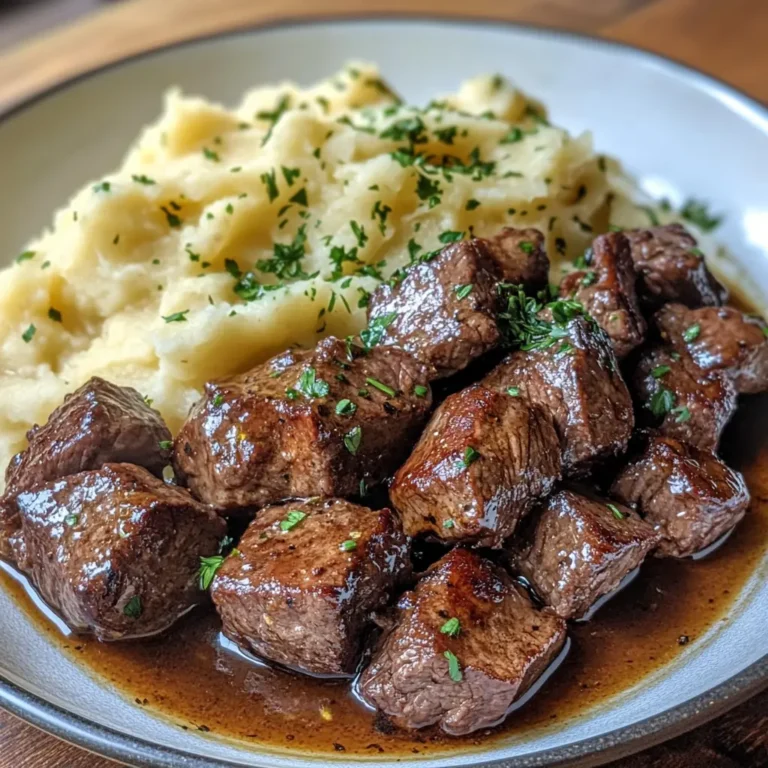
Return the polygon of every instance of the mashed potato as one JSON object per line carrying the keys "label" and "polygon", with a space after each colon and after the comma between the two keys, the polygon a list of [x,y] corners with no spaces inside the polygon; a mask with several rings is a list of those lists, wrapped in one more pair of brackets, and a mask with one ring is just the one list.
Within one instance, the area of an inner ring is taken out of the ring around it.
{"label": "mashed potato", "polygon": [[168,95],[164,115],[143,133],[118,171],[83,188],[55,218],[52,228],[27,247],[0,280],[2,367],[0,374],[0,466],[24,446],[26,429],[44,420],[67,394],[94,374],[139,389],[176,430],[207,379],[241,371],[294,344],[310,345],[323,335],[354,333],[365,324],[366,298],[379,282],[421,255],[457,238],[495,233],[502,225],[534,226],[546,233],[553,263],[579,256],[594,235],[612,224],[648,224],[648,216],[632,202],[635,191],[614,161],[594,153],[589,134],[575,137],[548,123],[543,108],[498,76],[468,80],[456,93],[421,108],[403,106],[372,66],[355,65],[305,91],[292,84],[254,89],[235,110],[173,92]]}

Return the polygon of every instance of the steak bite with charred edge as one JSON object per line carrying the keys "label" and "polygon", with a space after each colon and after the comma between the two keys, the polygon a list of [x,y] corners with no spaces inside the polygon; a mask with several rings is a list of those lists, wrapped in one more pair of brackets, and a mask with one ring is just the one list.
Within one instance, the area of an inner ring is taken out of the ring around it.
{"label": "steak bite with charred edge", "polygon": [[527,594],[502,569],[466,549],[455,548],[432,566],[412,591],[401,596],[389,628],[375,648],[369,665],[361,674],[358,691],[364,701],[389,717],[396,726],[419,729],[437,723],[450,735],[462,735],[501,722],[513,702],[521,697],[556,658],[566,640],[566,623],[548,610],[535,608]]}
{"label": "steak bite with charred edge", "polygon": [[611,489],[612,495],[633,507],[661,534],[662,540],[656,551],[657,556],[686,557],[704,549],[734,527],[743,517],[749,505],[750,497],[742,475],[728,467],[712,453],[668,437],[650,437],[643,453],[628,464],[615,480]]}
{"label": "steak bite with charred edge", "polygon": [[768,389],[768,327],[763,319],[747,315],[732,307],[709,307],[690,309],[680,304],[668,304],[656,313],[654,320],[663,339],[673,346],[678,352],[688,354],[701,369],[707,372],[721,371],[732,379],[738,393],[758,393]]}
{"label": "steak bite with charred edge", "polygon": [[401,463],[418,436],[432,406],[427,367],[399,348],[377,346],[369,349],[330,337],[320,341],[314,350],[289,351],[241,375],[206,384],[204,396],[193,409],[175,441],[175,466],[195,496],[225,511],[250,506],[261,506],[291,497],[356,495],[362,483],[372,485],[381,482]]}
{"label": "steak bite with charred edge", "polygon": [[639,566],[646,556],[661,540],[661,536],[634,511],[610,501],[587,497],[565,489],[549,498],[540,509],[534,512],[525,527],[525,534],[515,541],[512,556],[513,567],[530,583],[538,596],[560,616],[567,619],[579,619],[602,596],[612,592],[629,573]]}
{"label": "steak bite with charred edge", "polygon": [[164,483],[144,469],[130,464],[107,464],[97,470],[70,475],[19,494],[16,501],[22,528],[10,539],[19,569],[27,574],[44,599],[63,617],[69,627],[78,632],[91,632],[104,641],[139,637],[161,632],[206,597],[197,584],[201,558],[216,555],[227,524],[211,510],[198,503],[183,489]]}
{"label": "steak bite with charred edge", "polygon": [[634,424],[631,398],[619,371],[617,362],[610,340],[591,318],[584,316],[582,306],[577,302],[563,300],[551,303],[542,311],[538,302],[520,295],[509,297],[509,309],[506,314],[511,338],[521,349],[511,354],[482,381],[486,386],[501,392],[514,391],[527,402],[538,406],[552,417],[561,445],[563,474],[573,476],[589,473],[596,462],[620,454],[626,449]]}
{"label": "steak bite with charred edge", "polygon": [[696,365],[685,352],[679,353],[667,347],[652,347],[643,351],[640,355],[630,382],[637,401],[639,420],[656,429],[660,434],[680,439],[705,450],[716,450],[723,430],[736,409],[737,397],[734,385],[729,378],[719,371],[708,374]]}
{"label": "steak bite with charred edge", "polygon": [[709,306],[721,306],[727,299],[727,291],[708,270],[702,253],[697,246],[697,242],[682,225],[676,223],[647,229],[626,230],[622,233],[629,240],[635,268],[640,278],[639,284],[641,300],[652,309],[668,302],[679,302],[690,307]]}
{"label": "steak bite with charred edge", "polygon": [[315,675],[347,675],[355,673],[371,612],[387,603],[394,587],[410,576],[408,544],[397,517],[388,508],[376,511],[338,499],[298,501],[261,510],[229,557],[224,562],[214,577],[211,594],[222,620],[224,634],[245,649],[272,661]]}
{"label": "steak bite with charred edge", "polygon": [[617,358],[622,359],[633,349],[643,342],[648,328],[640,308],[636,290],[637,276],[632,259],[628,239],[620,233],[610,233],[594,239],[588,261],[587,270],[572,272],[564,277],[559,288],[560,297],[578,300],[608,335],[613,343]]}
{"label": "steak bite with charred edge", "polygon": [[407,461],[397,472],[390,488],[390,498],[402,517],[405,532],[411,536],[428,531],[445,540],[469,540],[481,545],[497,547],[514,531],[519,520],[530,510],[537,498],[548,494],[560,476],[560,445],[550,417],[539,408],[507,393],[496,392],[477,384],[449,397],[439,406]]}
{"label": "steak bite with charred edge", "polygon": [[521,282],[531,287],[546,285],[549,263],[543,248],[543,236],[536,230],[504,229],[499,235],[488,240],[477,238],[452,244],[438,252],[423,256],[421,261],[409,268],[399,282],[382,284],[370,297],[368,313],[370,330],[381,338],[381,343],[399,346],[435,369],[438,378],[447,377],[463,369],[473,360],[496,346],[500,338],[496,317],[498,306],[497,284],[501,281]]}
{"label": "steak bite with charred edge", "polygon": [[134,388],[118,386],[98,377],[93,378],[65,398],[63,403],[52,412],[44,426],[35,426],[27,432],[28,447],[13,458],[5,472],[6,488],[0,503],[0,557],[11,557],[8,539],[18,528],[19,522],[14,501],[19,492],[34,489],[47,482],[80,472],[95,469],[107,463],[132,463],[143,467],[160,477],[165,466],[170,464],[172,436],[159,413],[150,407]]}

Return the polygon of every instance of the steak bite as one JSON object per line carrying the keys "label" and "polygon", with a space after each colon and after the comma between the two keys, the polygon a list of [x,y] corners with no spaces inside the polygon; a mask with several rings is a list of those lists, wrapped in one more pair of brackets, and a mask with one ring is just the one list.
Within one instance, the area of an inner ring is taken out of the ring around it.
{"label": "steak bite", "polygon": [[560,445],[550,417],[537,406],[528,404],[519,397],[489,390],[479,383],[447,398],[436,411],[410,457],[398,471],[390,488],[390,498],[402,517],[405,531],[410,537],[428,531],[446,540],[470,540],[484,546],[500,546],[539,497],[548,494],[560,476]]}
{"label": "steak bite", "polygon": [[500,336],[496,321],[497,292],[494,262],[475,239],[450,245],[431,258],[411,267],[400,282],[394,284],[382,283],[370,297],[368,315],[370,328],[381,334],[381,343],[399,346],[436,370],[438,377],[446,377],[466,367],[472,360],[493,348],[499,340]]}
{"label": "steak bite", "polygon": [[154,634],[164,630],[205,597],[198,587],[199,558],[215,555],[226,530],[225,522],[212,511],[192,499],[186,491],[160,481],[143,468],[128,464],[107,464],[99,469],[67,476],[20,493],[16,499],[22,528],[10,539],[19,568],[28,575],[44,599],[58,612],[75,632],[91,632],[102,640],[128,639]]}
{"label": "steak bite", "polygon": [[634,424],[631,398],[619,371],[612,345],[603,331],[584,316],[578,315],[565,322],[549,322],[549,337],[535,343],[535,347],[527,351],[520,350],[511,354],[490,373],[483,382],[487,387],[500,391],[516,391],[526,402],[538,406],[552,418],[560,441],[564,474],[572,476],[588,473],[596,462],[621,453],[626,449]]}
{"label": "steak bite", "polygon": [[546,609],[536,609],[527,595],[502,569],[466,549],[455,548],[433,565],[412,591],[404,594],[398,603],[388,632],[382,637],[360,679],[359,692],[364,701],[390,717],[398,727],[421,728],[437,723],[447,734],[462,735],[501,722],[513,702],[522,696],[556,658],[566,638],[565,622]]}
{"label": "steak bite", "polygon": [[8,538],[20,526],[13,499],[22,491],[34,489],[46,482],[87,470],[96,469],[106,463],[130,463],[145,467],[156,476],[161,476],[164,468],[170,463],[172,436],[159,413],[150,407],[136,389],[118,386],[98,377],[93,377],[76,391],[66,396],[63,403],[51,413],[45,426],[34,426],[27,434],[28,447],[13,458],[5,472],[6,489],[0,504],[0,557],[10,557]]}
{"label": "steak bite", "polygon": [[211,594],[222,620],[224,633],[240,646],[264,658],[316,675],[347,675],[355,672],[371,612],[387,603],[394,586],[410,575],[408,545],[397,517],[388,509],[376,511],[338,499],[300,501],[263,509],[249,527],[237,547],[219,569],[213,581]]}
{"label": "steak bite", "polygon": [[679,439],[706,450],[716,450],[723,430],[735,411],[737,402],[735,387],[728,377],[718,371],[708,374],[696,365],[686,353],[679,353],[667,347],[652,347],[642,352],[631,380],[634,395],[640,408],[639,418],[648,425],[656,428],[660,434]]}
{"label": "steak bite", "polygon": [[488,238],[480,238],[476,241],[487,251],[495,265],[497,275],[503,282],[520,285],[531,294],[547,287],[549,276],[549,260],[546,254],[544,236],[539,230],[531,228],[521,229],[505,227],[495,236]]}
{"label": "steak bite", "polygon": [[667,304],[653,317],[663,339],[681,353],[687,353],[701,369],[708,372],[721,371],[732,379],[738,393],[758,393],[768,389],[768,327],[763,319],[747,315],[732,307],[705,307],[692,310],[680,304]]}
{"label": "steak bite", "polygon": [[314,350],[287,352],[241,375],[206,384],[203,399],[194,407],[175,441],[175,465],[196,497],[223,510],[266,505],[289,497],[316,496],[351,496],[358,493],[361,484],[374,485],[389,476],[407,455],[430,411],[431,397],[426,366],[399,348],[379,346],[369,350],[331,337],[321,341]]}
{"label": "steak bite", "polygon": [[623,358],[644,340],[647,327],[641,312],[636,290],[637,275],[635,271],[628,239],[619,233],[611,233],[597,237],[593,242],[587,271],[571,272],[563,278],[559,290],[561,297],[578,300],[608,335],[613,343],[617,358]]}
{"label": "steak bite", "polygon": [[567,619],[581,618],[600,597],[613,591],[627,574],[639,566],[649,552],[659,543],[661,536],[635,512],[620,505],[564,490],[551,497],[531,519],[525,534],[516,545],[512,558],[513,565],[531,585],[539,597],[560,616]]}
{"label": "steak bite", "polygon": [[727,298],[727,291],[707,269],[703,255],[697,246],[697,242],[681,224],[676,223],[647,229],[626,230],[623,234],[628,238],[635,267],[640,277],[640,296],[648,306],[657,307],[667,302],[678,302],[691,307],[723,305]]}
{"label": "steak bite", "polygon": [[614,496],[637,510],[663,537],[656,551],[658,556],[685,557],[696,553],[713,543],[742,519],[750,502],[750,497],[742,475],[731,469],[713,454],[669,437],[651,437],[642,455],[630,462],[614,481],[611,491]]}

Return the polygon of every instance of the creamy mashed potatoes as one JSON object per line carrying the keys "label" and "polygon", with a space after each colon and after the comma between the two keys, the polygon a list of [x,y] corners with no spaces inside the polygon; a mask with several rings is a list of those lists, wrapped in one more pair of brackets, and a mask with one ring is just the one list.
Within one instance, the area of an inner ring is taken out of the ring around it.
{"label": "creamy mashed potatoes", "polygon": [[0,466],[25,445],[25,432],[34,422],[43,422],[64,396],[95,374],[139,389],[177,430],[206,380],[243,370],[294,344],[311,345],[324,334],[351,334],[365,325],[366,298],[377,284],[422,255],[458,238],[495,233],[502,225],[539,227],[546,234],[553,263],[579,256],[594,235],[614,225],[648,224],[648,214],[631,202],[635,191],[615,162],[594,152],[589,134],[575,137],[548,123],[543,108],[498,76],[468,80],[457,92],[419,108],[402,105],[372,66],[354,65],[306,91],[292,84],[255,89],[234,110],[171,92],[159,122],[145,130],[119,170],[84,187],[55,218],[52,228],[30,244],[0,280]]}

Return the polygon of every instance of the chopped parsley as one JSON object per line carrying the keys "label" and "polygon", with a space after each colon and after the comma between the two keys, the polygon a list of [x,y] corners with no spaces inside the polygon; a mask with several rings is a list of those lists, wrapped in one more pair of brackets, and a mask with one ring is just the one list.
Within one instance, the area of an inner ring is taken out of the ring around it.
{"label": "chopped parsley", "polygon": [[200,557],[200,563],[198,575],[198,581],[200,590],[207,591],[211,585],[216,573],[223,563],[225,558],[222,554],[208,557]]}
{"label": "chopped parsley", "polygon": [[451,529],[455,527],[455,522],[451,519],[446,519],[443,523],[443,527],[447,529]]}
{"label": "chopped parsley", "polygon": [[168,225],[173,228],[179,228],[181,225],[181,219],[176,214],[171,211],[165,206],[161,206],[161,211],[165,214]]}
{"label": "chopped parsley", "polygon": [[273,168],[270,172],[261,173],[260,178],[261,182],[265,185],[269,200],[270,203],[274,201],[279,195],[276,176],[276,172]]}
{"label": "chopped parsley", "polygon": [[480,458],[480,454],[473,446],[468,446],[464,451],[461,463],[464,468],[467,468],[479,458]]}
{"label": "chopped parsley", "polygon": [[350,223],[350,227],[357,241],[358,247],[362,248],[369,239],[363,227],[359,225],[356,221],[352,220]]}
{"label": "chopped parsley", "polygon": [[366,379],[366,383],[391,397],[395,397],[397,393],[394,389],[374,378],[368,377]]}
{"label": "chopped parsley", "polygon": [[145,185],[155,185],[156,181],[147,176],[143,174],[139,175],[132,175],[132,180],[137,183]]}
{"label": "chopped parsley", "polygon": [[354,455],[358,452],[361,443],[362,435],[362,430],[360,426],[355,426],[344,436],[343,441],[345,447],[348,452]]}
{"label": "chopped parsley", "polygon": [[440,632],[449,636],[450,637],[457,637],[461,630],[459,618],[454,617],[447,620],[440,628]]}
{"label": "chopped parsley", "polygon": [[421,385],[415,385],[413,389],[413,393],[416,397],[423,398],[427,395],[428,391],[428,387]]}
{"label": "chopped parsley", "polygon": [[171,450],[173,446],[173,442],[170,440],[162,440],[164,441],[159,441],[158,446],[159,444],[160,449],[164,451]]}
{"label": "chopped parsley", "polygon": [[653,395],[649,403],[649,407],[654,416],[663,416],[672,410],[675,400],[675,396],[673,392],[665,388],[661,387]]}
{"label": "chopped parsley", "polygon": [[534,244],[529,241],[522,241],[518,244],[520,248],[524,253],[529,254],[533,253],[534,249]]}
{"label": "chopped parsley", "polygon": [[626,516],[615,504],[611,503],[607,503],[606,505],[616,519],[623,520]]}
{"label": "chopped parsley", "polygon": [[136,619],[141,616],[143,608],[140,596],[134,595],[126,604],[123,609],[124,615],[130,618]]}
{"label": "chopped parsley", "polygon": [[306,207],[308,206],[308,199],[307,195],[306,188],[303,187],[298,191],[290,198],[289,197],[289,202],[294,203]]}
{"label": "chopped parsley", "polygon": [[15,260],[16,263],[19,264],[25,261],[31,260],[36,254],[36,251],[28,250],[18,255]]}
{"label": "chopped parsley", "polygon": [[177,322],[187,322],[187,314],[191,311],[188,309],[186,310],[180,311],[167,316],[162,316],[162,318],[166,323]]}
{"label": "chopped parsley", "polygon": [[385,234],[387,217],[392,210],[391,206],[383,205],[381,201],[377,200],[372,209],[371,219],[379,218],[379,228],[382,234]]}
{"label": "chopped parsley", "polygon": [[709,232],[717,228],[721,223],[723,219],[722,215],[711,214],[706,203],[697,199],[691,198],[685,202],[680,211],[681,217],[695,225],[705,232]]}
{"label": "chopped parsley", "polygon": [[306,278],[311,277],[301,270],[301,262],[305,254],[306,234],[306,224],[302,224],[298,229],[293,241],[287,244],[279,243],[274,243],[274,258],[265,260],[259,260],[256,266],[262,272],[275,274],[280,278]]}
{"label": "chopped parsley", "polygon": [[62,323],[62,316],[60,311],[52,307],[50,307],[48,311],[48,316],[52,321]]}
{"label": "chopped parsley", "polygon": [[459,231],[443,231],[438,237],[439,241],[444,244],[448,244],[453,243],[459,241],[464,237],[464,233]]}
{"label": "chopped parsley", "polygon": [[468,296],[472,292],[473,288],[473,284],[467,284],[455,286],[454,290],[456,295],[457,299],[462,300]]}
{"label": "chopped parsley", "polygon": [[465,206],[465,210],[470,211],[474,210],[481,205],[480,201],[475,199],[471,199],[467,201]]}
{"label": "chopped parsley", "polygon": [[587,271],[584,275],[580,281],[581,287],[588,287],[593,284],[597,281],[597,274],[593,271]]}
{"label": "chopped parsley", "polygon": [[501,140],[500,144],[509,144],[518,142],[522,140],[524,136],[523,131],[517,127],[513,127]]}
{"label": "chopped parsley", "polygon": [[111,188],[111,183],[107,181],[103,181],[91,187],[94,192],[110,192]]}
{"label": "chopped parsley", "polygon": [[453,145],[453,141],[458,132],[458,128],[455,126],[449,126],[434,131],[435,137],[442,143],[449,145]]}
{"label": "chopped parsley", "polygon": [[416,193],[420,200],[427,202],[430,209],[433,208],[440,203],[442,192],[438,181],[431,179],[419,173],[416,189]]}
{"label": "chopped parsley", "polygon": [[316,370],[310,366],[303,371],[296,386],[297,390],[306,397],[311,399],[314,398],[326,397],[330,390],[328,383],[321,379],[318,379]]}
{"label": "chopped parsley", "polygon": [[280,521],[279,527],[284,532],[290,531],[302,522],[307,516],[307,514],[299,510],[290,510],[284,519]]}
{"label": "chopped parsley", "polygon": [[513,397],[517,397],[520,395],[520,391],[519,387],[513,386],[508,388],[507,387],[506,393],[507,391],[507,394]]}
{"label": "chopped parsley", "polygon": [[360,337],[366,349],[370,349],[380,343],[384,336],[386,329],[393,323],[397,316],[397,312],[393,312],[378,316],[370,321],[368,327],[360,332]]}
{"label": "chopped parsley", "polygon": [[[262,141],[262,146],[266,144],[271,137],[273,131],[275,126],[279,121],[282,116],[290,106],[290,97],[285,93],[279,100],[274,110],[270,111],[260,111],[256,113],[256,119],[269,122],[270,126]],[[317,102],[321,101],[318,97]],[[327,100],[324,100],[327,105]]]}
{"label": "chopped parsley", "polygon": [[701,328],[700,323],[696,323],[686,328],[682,335],[683,340],[688,343],[692,342],[697,339],[700,334]]}
{"label": "chopped parsley", "polygon": [[79,514],[71,514],[64,517],[64,522],[67,526],[71,527],[77,524],[79,518]]}
{"label": "chopped parsley", "polygon": [[357,253],[357,248],[351,248],[348,250],[343,246],[334,246],[331,250],[329,255],[331,262],[335,265],[331,275],[331,280],[337,280],[343,276],[343,263],[347,262],[356,263],[360,263]]}
{"label": "chopped parsley", "polygon": [[455,682],[461,682],[463,678],[461,668],[457,658],[450,650],[446,650],[443,655],[447,659],[450,679]]}
{"label": "chopped parsley", "polygon": [[206,147],[203,147],[202,152],[206,159],[215,162],[220,162],[220,157],[218,153]]}
{"label": "chopped parsley", "polygon": [[659,365],[652,370],[651,374],[653,378],[658,379],[670,372],[671,368],[667,365]]}
{"label": "chopped parsley", "polygon": [[30,324],[27,329],[23,332],[22,337],[23,341],[26,343],[32,342],[31,341],[35,335],[37,329],[34,324]]}
{"label": "chopped parsley", "polygon": [[357,408],[355,403],[348,399],[344,398],[338,402],[335,408],[335,414],[345,416],[350,416],[356,412]]}
{"label": "chopped parsley", "polygon": [[348,539],[341,543],[339,549],[344,552],[349,552],[354,551],[357,547],[357,542],[353,539]]}
{"label": "chopped parsley", "polygon": [[285,166],[281,166],[281,170],[284,177],[288,186],[292,186],[294,180],[300,176],[301,172],[299,168],[290,168]]}
{"label": "chopped parsley", "polygon": [[691,413],[687,406],[678,406],[670,410],[670,413],[674,415],[676,423],[684,423],[689,421],[691,417]]}

